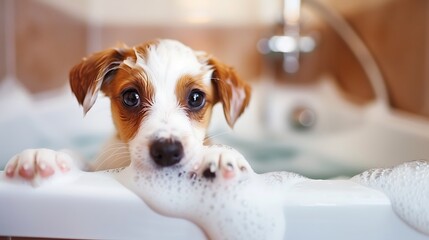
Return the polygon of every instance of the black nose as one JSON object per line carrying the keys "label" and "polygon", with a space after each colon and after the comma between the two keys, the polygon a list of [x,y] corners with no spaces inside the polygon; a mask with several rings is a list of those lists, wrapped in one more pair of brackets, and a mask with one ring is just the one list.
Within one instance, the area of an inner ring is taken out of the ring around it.
{"label": "black nose", "polygon": [[181,142],[170,139],[160,139],[153,142],[152,143],[150,147],[150,155],[155,162],[157,164],[161,166],[169,166],[173,165],[177,163],[182,159],[184,154],[183,147],[181,143]]}

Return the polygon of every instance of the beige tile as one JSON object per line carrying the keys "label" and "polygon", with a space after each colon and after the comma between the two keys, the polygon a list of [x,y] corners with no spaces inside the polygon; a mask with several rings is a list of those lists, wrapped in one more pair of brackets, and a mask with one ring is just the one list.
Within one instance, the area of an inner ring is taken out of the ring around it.
{"label": "beige tile", "polygon": [[414,113],[421,113],[424,102],[424,96],[428,90],[424,88],[426,79],[426,69],[428,65],[426,55],[428,44],[426,37],[427,35],[427,14],[429,5],[428,1],[390,0],[365,11],[356,12],[347,17],[373,53],[384,75],[391,99],[391,103],[393,107]]}
{"label": "beige tile", "polygon": [[243,77],[252,80],[258,77],[261,71],[261,66],[262,56],[257,52],[256,45],[262,34],[261,28],[243,27],[237,27],[233,28],[223,27],[200,27],[184,26],[180,27],[164,26],[105,26],[101,29],[100,44],[100,49],[114,46],[118,43],[123,42],[130,46],[150,40],[160,38],[168,38],[178,40],[197,50],[202,50],[212,54],[226,63],[236,68],[238,73]]}
{"label": "beige tile", "polygon": [[4,14],[5,8],[5,1],[7,0],[0,0],[0,18],[2,18],[0,21],[0,53],[3,53],[1,54],[0,55],[0,82],[4,79],[5,73],[6,57],[4,53],[5,53],[5,19],[4,21],[5,12]]}
{"label": "beige tile", "polygon": [[38,1],[15,1],[16,16],[15,18],[16,24],[17,74],[18,79],[32,92],[40,92],[56,88],[68,83],[68,70],[85,55],[86,47],[86,29],[85,24],[57,10],[51,8]]}

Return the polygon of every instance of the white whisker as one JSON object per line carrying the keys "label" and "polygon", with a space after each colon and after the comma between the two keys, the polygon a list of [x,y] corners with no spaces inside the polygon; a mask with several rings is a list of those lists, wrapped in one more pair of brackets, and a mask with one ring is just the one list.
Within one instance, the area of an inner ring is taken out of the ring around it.
{"label": "white whisker", "polygon": [[[113,163],[117,163],[120,160],[125,160],[129,161],[129,153],[118,153],[111,155],[104,159],[95,166],[94,167],[95,170],[99,169],[104,165],[108,165],[112,166],[116,164]],[[106,164],[107,163],[109,164]]]}
{"label": "white whisker", "polygon": [[230,131],[222,131],[224,132],[220,132],[212,135],[207,135],[204,139],[204,141],[209,140],[211,140],[220,136],[226,135],[230,133]]}
{"label": "white whisker", "polygon": [[[108,150],[102,152],[96,159],[94,162],[98,164],[93,168],[97,169],[99,168],[114,157],[115,157],[123,155],[129,158],[128,146],[122,146],[125,144],[119,143],[115,143],[117,144],[112,144],[108,146],[112,146],[106,149]],[[119,146],[117,147],[112,147],[113,146]],[[105,156],[109,154],[109,156]]]}
{"label": "white whisker", "polygon": [[96,160],[100,159],[102,157],[107,154],[112,154],[117,152],[121,150],[128,150],[128,147],[112,147],[114,148],[109,147],[108,149],[104,151],[99,154]]}

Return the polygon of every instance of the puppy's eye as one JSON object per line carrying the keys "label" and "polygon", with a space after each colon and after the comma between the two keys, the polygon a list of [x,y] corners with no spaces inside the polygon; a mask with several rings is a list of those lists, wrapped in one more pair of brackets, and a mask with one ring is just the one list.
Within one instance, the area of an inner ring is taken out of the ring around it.
{"label": "puppy's eye", "polygon": [[136,89],[130,89],[123,92],[122,96],[122,100],[125,106],[132,107],[138,106],[140,103],[140,97]]}
{"label": "puppy's eye", "polygon": [[205,95],[202,91],[195,89],[193,90],[192,90],[188,97],[188,104],[189,108],[193,111],[197,111],[201,109],[205,104]]}

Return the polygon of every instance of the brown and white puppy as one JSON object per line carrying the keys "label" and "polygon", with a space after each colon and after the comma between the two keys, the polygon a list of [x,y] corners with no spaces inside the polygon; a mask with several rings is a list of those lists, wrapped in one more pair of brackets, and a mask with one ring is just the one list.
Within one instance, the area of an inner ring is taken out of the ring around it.
{"label": "brown and white puppy", "polygon": [[[126,146],[127,161],[116,161],[110,156],[111,161],[95,164],[100,169],[123,167],[131,163],[137,168],[154,169],[167,166],[192,164],[192,168],[199,173],[216,172],[219,168],[225,177],[233,177],[236,173],[245,169],[251,170],[246,160],[235,150],[222,146],[205,146],[204,142],[211,116],[213,105],[219,102],[223,105],[224,115],[231,128],[249,103],[250,93],[250,86],[240,79],[232,68],[203,52],[197,52],[177,41],[171,40],[155,40],[131,48],[125,47],[104,50],[85,58],[70,71],[71,88],[78,101],[83,107],[85,113],[89,111],[95,102],[100,91],[110,98],[113,121],[117,131],[117,142]],[[6,176],[10,178],[18,177],[29,180],[37,178],[48,178],[56,173],[66,172],[74,165],[66,154],[45,149],[35,149],[22,152],[11,159],[5,170]]]}

